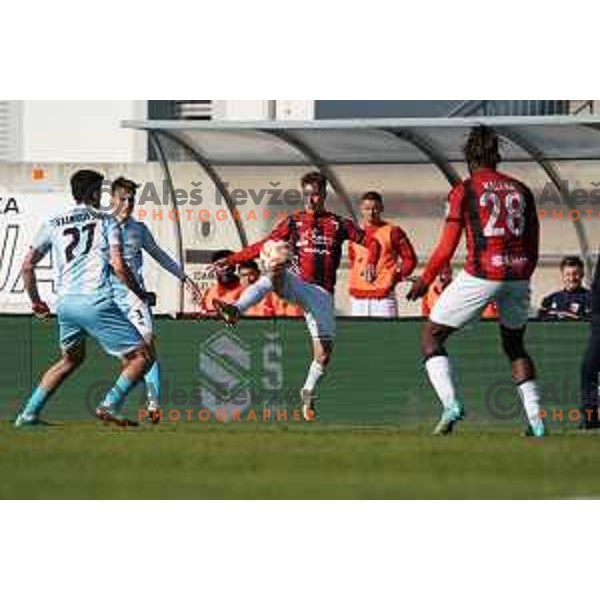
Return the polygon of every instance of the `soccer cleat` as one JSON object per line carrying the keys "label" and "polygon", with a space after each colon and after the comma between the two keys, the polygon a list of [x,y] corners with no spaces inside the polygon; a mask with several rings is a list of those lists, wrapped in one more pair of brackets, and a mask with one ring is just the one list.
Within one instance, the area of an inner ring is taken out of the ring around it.
{"label": "soccer cleat", "polygon": [[116,414],[106,407],[101,406],[96,409],[95,414],[96,418],[101,421],[107,424],[113,424],[119,427],[125,428],[130,427],[137,427],[138,423]]}
{"label": "soccer cleat", "polygon": [[19,414],[15,420],[14,425],[15,427],[20,428],[36,426],[46,426],[51,424],[39,418],[37,414],[26,413],[24,412]]}
{"label": "soccer cleat", "polygon": [[451,434],[457,422],[464,419],[465,415],[465,411],[462,403],[456,402],[453,405],[444,409],[440,420],[436,426],[433,432],[434,435],[447,435]]}
{"label": "soccer cleat", "polygon": [[226,325],[233,326],[237,324],[241,317],[241,314],[239,310],[235,305],[227,303],[218,299],[213,300],[213,305],[216,311],[218,316],[224,321]]}
{"label": "soccer cleat", "polygon": [[302,403],[302,416],[306,422],[312,422],[316,421],[316,412],[315,408],[316,398],[312,391],[304,389],[303,388],[300,392]]}
{"label": "soccer cleat", "polygon": [[544,422],[541,422],[534,425],[529,424],[523,435],[526,437],[544,437],[547,435]]}
{"label": "soccer cleat", "polygon": [[152,400],[148,400],[146,408],[148,415],[147,419],[153,424],[155,425],[159,423],[161,419],[161,410],[159,406],[156,402]]}

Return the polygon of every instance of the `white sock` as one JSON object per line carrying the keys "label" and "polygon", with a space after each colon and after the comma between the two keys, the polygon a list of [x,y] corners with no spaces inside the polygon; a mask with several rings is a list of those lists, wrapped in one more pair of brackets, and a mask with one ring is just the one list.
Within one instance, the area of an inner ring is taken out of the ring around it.
{"label": "white sock", "polygon": [[325,374],[325,370],[323,366],[316,361],[313,360],[310,366],[306,380],[304,384],[303,389],[307,390],[311,392],[315,389],[317,384],[321,377]]}
{"label": "white sock", "polygon": [[529,423],[533,426],[541,423],[540,412],[540,403],[541,395],[539,387],[535,380],[529,380],[517,386],[518,392],[523,404]]}
{"label": "white sock", "polygon": [[243,313],[250,308],[262,300],[269,292],[273,290],[273,284],[269,276],[263,275],[254,283],[245,289],[235,304],[241,313]]}
{"label": "white sock", "polygon": [[428,359],[425,363],[425,367],[430,381],[444,408],[450,408],[457,400],[456,389],[453,377],[452,366],[447,356],[435,356]]}

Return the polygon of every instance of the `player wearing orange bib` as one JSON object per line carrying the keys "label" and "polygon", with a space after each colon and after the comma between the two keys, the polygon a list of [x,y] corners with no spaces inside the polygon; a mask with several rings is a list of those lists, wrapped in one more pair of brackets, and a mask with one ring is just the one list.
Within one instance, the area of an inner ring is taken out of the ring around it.
{"label": "player wearing orange bib", "polygon": [[537,265],[539,245],[539,225],[533,194],[525,184],[496,170],[500,160],[498,136],[490,128],[479,126],[471,131],[464,150],[470,177],[453,188],[449,195],[447,216],[442,238],[430,258],[422,276],[415,280],[407,298],[413,301],[424,296],[438,273],[452,258],[464,229],[467,240],[467,260],[461,273],[442,293],[432,310],[423,332],[422,348],[427,374],[444,408],[442,417],[434,433],[447,435],[464,415],[463,405],[457,393],[450,362],[445,347],[446,340],[452,333],[478,317],[490,301],[496,300],[499,316],[502,347],[511,364],[512,377],[524,406],[529,423],[527,433],[539,437],[545,434],[544,424],[540,417],[540,395],[533,361],[525,349],[524,338],[530,303],[530,279]]}
{"label": "player wearing orange bib", "polygon": [[[215,272],[217,280],[205,293],[202,300],[202,308],[204,312],[217,314],[214,304],[215,299],[228,302],[235,302],[243,292],[243,288],[233,266],[227,265],[221,265]],[[211,260],[213,264],[233,254],[232,250],[220,250],[213,253]]]}
{"label": "player wearing orange bib", "polygon": [[368,259],[368,250],[352,241],[349,247],[349,258],[351,265],[349,281],[349,291],[351,298],[352,315],[367,317],[397,317],[397,306],[395,287],[397,283],[407,278],[413,271],[417,263],[416,254],[407,236],[401,228],[385,221],[381,217],[384,207],[382,196],[378,192],[370,191],[361,198],[360,209],[363,219],[362,228],[378,241],[381,249],[379,259],[376,265],[376,273],[374,282],[367,282],[363,275]]}

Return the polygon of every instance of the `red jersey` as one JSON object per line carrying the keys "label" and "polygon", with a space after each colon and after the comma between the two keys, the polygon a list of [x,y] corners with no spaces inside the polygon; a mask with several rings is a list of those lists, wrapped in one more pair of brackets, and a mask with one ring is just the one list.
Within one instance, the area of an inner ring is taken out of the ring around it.
{"label": "red jersey", "polygon": [[257,258],[264,243],[269,240],[286,241],[290,244],[293,254],[292,267],[304,281],[316,284],[333,293],[335,287],[337,271],[341,260],[343,243],[348,240],[364,245],[368,245],[369,252],[368,263],[375,265],[379,257],[379,243],[373,238],[369,236],[352,221],[329,212],[315,213],[304,211],[293,214],[276,226],[269,236],[228,257],[227,260],[231,265]]}
{"label": "red jersey", "polygon": [[490,280],[528,280],[537,266],[539,246],[539,224],[533,194],[526,185],[507,175],[491,169],[486,168],[475,171],[470,178],[455,186],[449,194],[446,223],[442,239],[429,261],[422,278],[431,284],[443,263],[451,259],[464,228],[467,238],[467,258],[464,269],[473,276]]}

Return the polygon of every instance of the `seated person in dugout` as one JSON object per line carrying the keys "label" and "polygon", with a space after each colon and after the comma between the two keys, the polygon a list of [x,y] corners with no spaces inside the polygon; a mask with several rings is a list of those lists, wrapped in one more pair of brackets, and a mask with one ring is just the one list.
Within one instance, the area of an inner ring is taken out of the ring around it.
{"label": "seated person in dugout", "polygon": [[[212,313],[216,312],[213,303],[216,298],[228,302],[233,302],[239,298],[244,289],[236,272],[234,266],[219,264],[215,268],[215,273],[217,281],[206,290],[202,302],[202,308],[204,312]],[[213,253],[211,257],[211,261],[214,266],[219,261],[234,253],[230,250],[220,250]]]}
{"label": "seated person in dugout", "polygon": [[591,313],[591,292],[582,285],[584,276],[584,263],[578,256],[567,256],[560,262],[560,271],[563,283],[563,289],[546,296],[542,301],[539,314],[540,318],[547,320],[582,320],[588,318]]}

